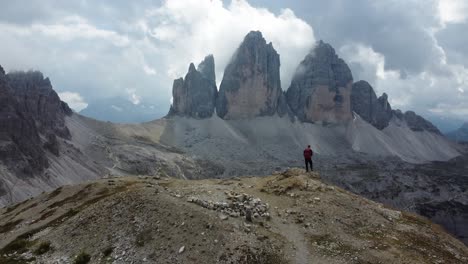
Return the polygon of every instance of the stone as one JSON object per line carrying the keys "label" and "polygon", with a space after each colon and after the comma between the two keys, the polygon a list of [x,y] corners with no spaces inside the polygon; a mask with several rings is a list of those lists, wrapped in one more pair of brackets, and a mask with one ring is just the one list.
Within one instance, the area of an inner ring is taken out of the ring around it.
{"label": "stone", "polygon": [[228,218],[228,216],[224,214],[220,214],[219,217],[221,220],[227,220]]}
{"label": "stone", "polygon": [[180,249],[178,251],[179,254],[183,253],[185,250],[185,246],[184,246],[180,247]]}
{"label": "stone", "polygon": [[173,95],[173,101],[168,116],[172,116],[177,115],[201,119],[211,117],[214,113],[217,95],[217,89],[215,80],[214,63],[214,59],[212,55],[209,55],[200,63],[197,70],[192,62],[191,65],[190,63],[188,72],[185,77],[174,80],[172,93]]}
{"label": "stone", "polygon": [[368,82],[360,80],[362,81],[355,82],[352,87],[351,98],[351,110],[357,114],[366,121],[371,124],[375,127],[381,130],[388,126],[390,121],[393,116],[393,112],[391,107],[388,101],[388,97],[385,93],[377,99],[377,97],[371,85]]}
{"label": "stone", "polygon": [[352,119],[350,100],[353,78],[350,70],[346,63],[336,55],[335,51],[332,46],[320,40],[311,51],[298,66],[290,85],[286,93],[287,102],[292,112],[301,122],[311,122],[340,123],[348,121]]}
{"label": "stone", "polygon": [[218,96],[216,108],[218,116],[224,119],[247,119],[262,116],[269,116],[277,114],[283,115],[288,112],[281,86],[279,68],[280,70],[280,59],[279,55],[273,47],[272,43],[267,43],[260,31],[252,31],[247,34],[225,69]]}

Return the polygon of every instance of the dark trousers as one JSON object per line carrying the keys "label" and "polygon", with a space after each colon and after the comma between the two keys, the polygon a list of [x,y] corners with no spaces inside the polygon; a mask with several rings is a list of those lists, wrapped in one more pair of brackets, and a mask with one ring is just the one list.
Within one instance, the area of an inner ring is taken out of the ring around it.
{"label": "dark trousers", "polygon": [[309,164],[310,166],[310,170],[313,171],[313,166],[312,159],[305,159],[306,170],[308,173],[309,169]]}

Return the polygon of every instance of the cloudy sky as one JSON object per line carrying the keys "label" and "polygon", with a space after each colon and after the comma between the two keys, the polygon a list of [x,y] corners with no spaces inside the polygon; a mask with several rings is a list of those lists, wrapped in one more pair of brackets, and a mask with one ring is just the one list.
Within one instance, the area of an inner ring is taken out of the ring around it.
{"label": "cloudy sky", "polygon": [[270,0],[233,1],[173,0],[166,1],[148,0],[135,1],[117,0],[78,0],[72,1],[50,0],[18,0],[3,2],[0,11],[0,64],[8,71],[36,69],[50,77],[59,95],[77,111],[85,107],[87,103],[98,98],[121,96],[134,102],[149,101],[164,107],[170,106],[172,79],[184,76],[190,62],[198,63],[206,54],[214,54],[216,67],[217,81],[221,81],[224,68],[245,34],[251,30],[261,30],[267,41],[271,41],[281,57],[281,76],[283,89],[287,89],[295,68],[317,40],[321,39],[333,45],[338,54],[350,64],[355,80],[365,79],[371,83],[379,94],[386,92],[393,106],[405,110],[412,109],[422,113],[434,113],[468,120],[468,16],[468,1],[464,0],[329,0],[290,1]]}

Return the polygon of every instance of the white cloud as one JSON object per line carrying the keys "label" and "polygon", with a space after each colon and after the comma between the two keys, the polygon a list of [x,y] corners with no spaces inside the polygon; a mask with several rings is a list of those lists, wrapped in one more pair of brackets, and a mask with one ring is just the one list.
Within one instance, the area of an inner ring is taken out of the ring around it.
{"label": "white cloud", "polygon": [[75,92],[69,92],[68,91],[59,93],[58,94],[61,100],[67,103],[70,107],[71,108],[77,112],[78,112],[87,107],[88,105],[84,100],[81,95]]}
{"label": "white cloud", "polygon": [[148,75],[156,75],[157,71],[156,70],[145,63],[144,65],[143,63],[143,71]]}
{"label": "white cloud", "polygon": [[111,105],[111,109],[112,108],[117,111],[120,112],[124,111],[123,110],[122,108],[114,105]]}
{"label": "white cloud", "polygon": [[171,0],[164,3],[161,7],[148,11],[144,19],[138,21],[139,28],[144,31],[163,48],[163,55],[167,76],[173,78],[184,76],[190,62],[198,63],[208,54],[213,54],[215,59],[217,82],[220,83],[225,67],[245,35],[252,30],[261,30],[267,42],[271,42],[280,55],[281,61],[281,74],[283,89],[287,89],[296,67],[308,52],[315,41],[312,27],[296,16],[291,9],[283,9],[278,16],[266,9],[253,7],[244,0],[232,1],[230,5],[226,6],[219,0]]}
{"label": "white cloud", "polygon": [[129,100],[135,105],[136,105],[140,104],[141,100],[141,98],[140,96],[136,94],[136,89],[131,88],[127,88],[126,91],[129,96]]}
{"label": "white cloud", "polygon": [[464,0],[439,0],[438,6],[439,14],[442,23],[462,23],[467,21],[468,17],[468,1]]}
{"label": "white cloud", "polygon": [[[360,43],[351,43],[344,46],[339,50],[341,54],[347,62],[359,64],[362,70],[359,74],[354,74],[355,79],[363,79],[368,80],[378,95],[384,92],[389,95],[389,100],[393,108],[400,108],[403,110],[414,110],[420,112],[424,112],[429,111],[435,113],[440,113],[452,115],[463,116],[468,108],[468,97],[463,93],[464,89],[468,84],[468,70],[460,65],[455,65],[447,64],[445,58],[440,61],[436,68],[449,73],[443,76],[437,75],[433,72],[433,67],[429,67],[424,71],[418,74],[411,74],[402,78],[400,72],[392,70],[385,70],[385,57],[381,54],[375,51],[370,47]],[[361,78],[363,76],[376,76],[373,79]]]}

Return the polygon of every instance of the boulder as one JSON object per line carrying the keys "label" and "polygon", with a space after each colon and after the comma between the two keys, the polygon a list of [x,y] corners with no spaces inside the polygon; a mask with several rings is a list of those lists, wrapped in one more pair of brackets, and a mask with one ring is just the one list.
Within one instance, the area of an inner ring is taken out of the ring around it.
{"label": "boulder", "polygon": [[260,31],[252,31],[247,34],[239,47],[234,54],[224,73],[223,79],[221,83],[216,107],[217,113],[222,119],[245,119],[260,116],[270,116],[278,113],[282,115],[287,112],[287,106],[284,102],[283,93],[281,87],[279,68],[280,68],[280,59],[271,42],[267,44]]}
{"label": "boulder", "polygon": [[212,55],[208,55],[198,66],[198,71],[195,67],[193,63],[190,64],[188,72],[185,77],[185,79],[181,78],[174,80],[173,87],[173,102],[168,116],[175,115],[197,118],[210,118],[214,112],[217,94],[217,89],[215,81],[214,60]]}
{"label": "boulder", "polygon": [[317,121],[337,123],[348,121],[352,118],[350,98],[353,78],[350,70],[346,63],[336,55],[335,50],[328,44],[320,40],[311,51],[298,66],[289,88],[286,94],[286,98],[289,106],[292,111],[298,118],[301,122],[319,122]]}

